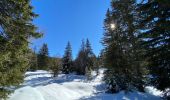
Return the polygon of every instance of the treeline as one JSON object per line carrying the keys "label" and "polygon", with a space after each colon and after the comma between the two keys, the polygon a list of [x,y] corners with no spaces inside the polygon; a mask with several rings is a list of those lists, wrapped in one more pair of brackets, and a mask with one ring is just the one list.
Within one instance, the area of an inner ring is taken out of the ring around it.
{"label": "treeline", "polygon": [[168,97],[170,93],[170,0],[113,0],[111,3],[111,8],[107,9],[106,17],[104,21],[104,27],[105,31],[103,39],[103,45],[105,46],[104,53],[104,65],[107,69],[105,76],[105,80],[108,85],[108,90],[113,93],[121,91],[121,90],[130,91],[136,90],[144,92],[145,86],[150,85],[154,86],[158,89],[164,91],[165,97],[169,98]]}
{"label": "treeline", "polygon": [[30,55],[29,58],[29,66],[27,70],[28,71],[44,70],[52,71],[52,72],[54,76],[54,77],[58,75],[59,71],[60,69],[61,71],[61,63],[62,59],[61,61],[62,58],[58,57],[50,57],[49,54],[48,45],[44,43],[38,52],[37,53],[35,48],[32,50],[31,48],[29,54]]}
{"label": "treeline", "polygon": [[87,75],[88,77],[89,78],[91,74],[91,71],[97,69],[99,65],[98,64],[99,58],[93,53],[91,45],[88,39],[87,39],[85,43],[83,39],[81,45],[81,46],[77,56],[75,60],[73,60],[72,55],[72,51],[71,46],[69,42],[68,43],[65,50],[65,53],[62,60],[62,72],[66,74],[74,72],[79,75]]}
{"label": "treeline", "polygon": [[79,51],[77,56],[75,60],[73,60],[72,53],[72,48],[70,42],[66,45],[65,52],[62,58],[58,57],[50,57],[49,55],[48,48],[47,44],[43,44],[43,45],[40,49],[38,53],[36,53],[36,50],[31,50],[30,55],[30,67],[27,69],[31,71],[42,70],[49,70],[53,72],[55,77],[57,74],[57,73],[61,72],[65,74],[73,73],[73,72],[79,75],[85,75],[89,76],[91,75],[91,71],[97,69],[99,65],[98,64],[98,60],[101,58],[96,57],[92,50],[91,45],[88,39],[87,39],[85,43],[83,39],[82,42],[82,43]]}

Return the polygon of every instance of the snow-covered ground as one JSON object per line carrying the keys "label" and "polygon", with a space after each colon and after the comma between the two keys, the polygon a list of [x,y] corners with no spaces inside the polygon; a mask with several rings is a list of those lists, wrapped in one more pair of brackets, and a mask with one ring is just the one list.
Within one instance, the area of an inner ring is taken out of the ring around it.
{"label": "snow-covered ground", "polygon": [[27,72],[25,76],[26,76],[25,81],[21,87],[21,88],[15,90],[15,92],[10,96],[9,100],[160,100],[161,92],[156,90],[152,87],[147,87],[146,89],[147,93],[133,92],[126,94],[123,91],[117,94],[108,94],[104,93],[106,88],[104,83],[102,80],[104,68],[99,70],[99,75],[95,75],[95,71],[94,73],[92,81],[86,81],[86,77],[72,74],[64,75],[66,74],[59,74],[58,77],[53,78],[51,74],[49,72],[45,71]]}

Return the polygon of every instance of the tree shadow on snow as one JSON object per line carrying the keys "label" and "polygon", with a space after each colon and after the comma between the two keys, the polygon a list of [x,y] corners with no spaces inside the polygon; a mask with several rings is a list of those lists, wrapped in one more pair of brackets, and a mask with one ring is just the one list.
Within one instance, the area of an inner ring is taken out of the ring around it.
{"label": "tree shadow on snow", "polygon": [[113,94],[99,93],[94,94],[93,96],[87,97],[83,97],[78,100],[160,100],[162,99],[158,96],[156,96],[151,94],[136,92],[131,92],[127,94],[123,93],[125,92],[119,92],[121,93]]}
{"label": "tree shadow on snow", "polygon": [[[20,87],[29,86],[33,87],[40,86],[44,86],[49,84],[58,83],[56,84],[61,84],[65,82],[76,82],[85,81],[86,77],[85,79],[85,76],[80,76],[73,74],[60,74],[60,75],[56,77],[51,77],[53,76],[49,73],[30,73],[32,74],[28,74],[27,73],[26,78],[29,78],[30,79],[25,80],[24,84]],[[31,78],[28,77],[33,77]]]}
{"label": "tree shadow on snow", "polygon": [[65,82],[78,82],[85,81],[86,77],[85,79],[85,76],[80,76],[72,74],[62,74],[59,76],[52,79],[54,80],[49,81],[50,84],[53,83],[61,84]]}

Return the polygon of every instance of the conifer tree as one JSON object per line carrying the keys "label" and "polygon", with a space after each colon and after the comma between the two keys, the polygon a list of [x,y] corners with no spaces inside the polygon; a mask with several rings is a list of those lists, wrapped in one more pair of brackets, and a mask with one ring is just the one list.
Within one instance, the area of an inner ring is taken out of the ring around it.
{"label": "conifer tree", "polygon": [[146,55],[145,55],[149,61],[149,68],[152,76],[153,76],[152,80],[152,84],[158,88],[158,89],[166,91],[165,90],[168,88],[170,88],[170,1],[168,0],[151,0],[144,2],[139,5],[139,9],[141,18],[140,29],[141,27],[142,32],[140,36],[143,40],[143,44],[140,46],[143,46],[147,51]]}
{"label": "conifer tree", "polygon": [[96,60],[96,58],[92,50],[91,45],[88,39],[87,39],[85,44],[84,40],[82,40],[82,42],[80,50],[77,57],[75,61],[75,65],[77,69],[77,74],[81,74],[83,75],[87,74],[85,75],[90,76],[89,74],[91,74],[91,70],[93,69],[95,60]]}
{"label": "conifer tree", "polygon": [[91,46],[90,41],[89,43],[89,39],[87,39],[86,42],[85,46],[86,52],[88,55],[88,57],[90,57],[94,56]]}
{"label": "conifer tree", "polygon": [[121,90],[124,90],[129,91],[135,89],[139,90],[140,91],[144,91],[145,82],[146,80],[144,76],[148,73],[145,67],[145,61],[141,60],[142,56],[143,50],[139,48],[139,45],[140,41],[137,37],[139,33],[136,24],[138,21],[138,14],[136,10],[136,5],[135,0],[125,0],[127,1],[121,0],[115,0],[111,2],[112,7],[111,12],[108,8],[106,15],[106,18],[104,22],[105,28],[104,26],[105,30],[103,41],[103,43],[105,47],[105,58],[105,67],[106,65],[108,70],[107,70],[105,74],[105,79],[107,84],[108,82],[109,86],[109,90],[112,92],[117,92]]}
{"label": "conifer tree", "polygon": [[6,98],[7,96],[11,91],[8,87],[13,86],[19,86],[20,83],[23,82],[24,75],[25,71],[29,68],[28,60],[29,44],[29,39],[32,38],[37,38],[41,36],[40,34],[36,32],[37,29],[34,24],[32,24],[33,19],[38,16],[33,12],[33,8],[31,5],[30,0],[18,0],[20,1],[12,0],[1,0],[0,3],[0,98]]}
{"label": "conifer tree", "polygon": [[88,80],[92,79],[91,78],[91,73],[92,69],[94,69],[96,58],[96,57],[93,52],[91,46],[91,45],[88,39],[86,40],[85,51],[85,56],[86,60],[84,61],[86,64],[85,72]]}
{"label": "conifer tree", "polygon": [[87,38],[86,43],[85,51],[87,58],[87,65],[88,69],[92,69],[92,68],[94,64],[94,60],[95,62],[96,58],[92,50],[91,45],[88,39]]}
{"label": "conifer tree", "polygon": [[34,51],[30,50],[30,54],[31,58],[30,56],[30,63],[29,61],[30,66],[29,70],[34,71],[38,69],[38,60],[36,50],[36,48],[34,48]]}
{"label": "conifer tree", "polygon": [[38,69],[44,70],[48,70],[49,68],[49,55],[48,48],[47,44],[44,43],[41,48],[38,55]]}
{"label": "conifer tree", "polygon": [[70,74],[68,73],[72,72],[73,61],[72,58],[72,50],[70,42],[69,41],[66,47],[64,55],[62,61],[62,72],[66,74]]}
{"label": "conifer tree", "polygon": [[85,75],[85,71],[86,65],[85,60],[86,62],[86,58],[85,54],[86,56],[85,49],[86,48],[85,43],[83,39],[82,42],[80,50],[76,59],[75,60],[75,64],[77,72],[77,74],[84,75]]}

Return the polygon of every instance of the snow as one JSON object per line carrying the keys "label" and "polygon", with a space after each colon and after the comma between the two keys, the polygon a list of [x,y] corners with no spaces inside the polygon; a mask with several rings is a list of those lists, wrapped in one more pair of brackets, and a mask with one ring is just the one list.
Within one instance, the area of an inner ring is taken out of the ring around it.
{"label": "snow", "polygon": [[21,88],[15,90],[15,91],[11,96],[10,94],[9,100],[161,100],[161,94],[162,92],[155,89],[155,88],[149,86],[145,88],[147,93],[135,92],[130,92],[126,94],[124,91],[122,91],[116,94],[109,94],[105,93],[106,86],[104,82],[102,81],[104,69],[100,69],[99,71],[99,75],[97,75],[95,71],[93,72],[92,73],[92,77],[93,76],[91,81],[87,81],[85,76],[70,74],[64,75],[66,74],[59,74],[57,77],[53,78],[51,73],[47,71],[40,70],[33,72],[27,72],[25,75],[25,81],[21,87]]}
{"label": "snow", "polygon": [[153,95],[158,96],[163,96],[162,92],[163,94],[163,92],[158,90],[155,88],[151,86],[147,86],[145,89],[146,92]]}
{"label": "snow", "polygon": [[9,99],[11,100],[46,100],[42,97],[44,96],[37,90],[35,89],[37,88],[33,88],[29,86],[28,86],[21,88],[15,91],[15,92],[12,97],[12,98]]}

